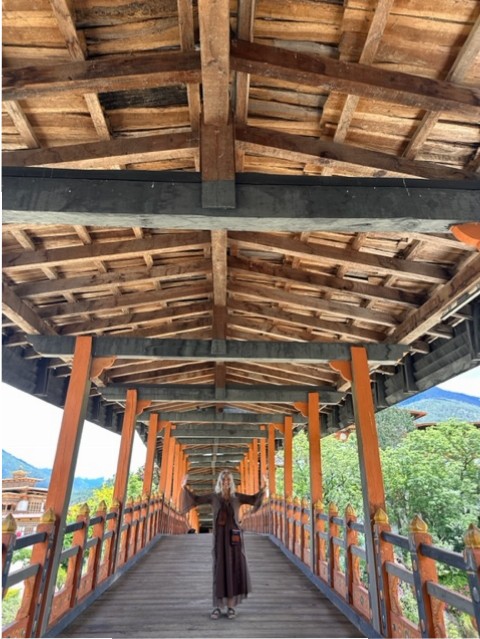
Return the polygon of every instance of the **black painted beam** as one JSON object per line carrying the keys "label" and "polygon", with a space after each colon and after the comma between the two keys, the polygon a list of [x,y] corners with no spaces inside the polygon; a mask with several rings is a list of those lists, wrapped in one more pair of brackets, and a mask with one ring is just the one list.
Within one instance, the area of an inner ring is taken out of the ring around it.
{"label": "black painted beam", "polygon": [[236,209],[202,208],[202,187],[199,174],[189,174],[130,171],[116,172],[3,167],[3,222],[19,223],[97,225],[100,218],[103,226],[133,226],[212,230],[217,229],[259,231],[379,231],[412,231],[430,233],[447,232],[451,225],[480,220],[480,180],[450,181],[436,181],[419,179],[335,178],[300,176],[276,176],[253,174],[237,174],[236,179]]}
{"label": "black painted beam", "polygon": [[[128,359],[209,361],[213,362],[244,361],[268,361],[272,363],[327,363],[333,360],[351,360],[350,348],[361,344],[322,342],[284,342],[262,341],[194,340],[123,337],[93,337],[93,357],[115,356]],[[28,335],[27,338],[37,352],[44,357],[63,357],[73,355],[76,337],[62,336]],[[399,362],[410,349],[410,345],[381,343],[383,344],[365,344],[368,359],[371,364],[391,364]],[[311,391],[318,390],[312,387]]]}
{"label": "black painted beam", "polygon": [[[259,413],[250,413],[246,412],[239,413],[227,412],[219,413],[212,409],[208,409],[204,411],[162,412],[154,409],[150,412],[159,412],[159,420],[169,421],[175,424],[187,423],[192,424],[196,423],[219,424],[268,424],[272,423],[279,424],[283,424],[285,414]],[[307,418],[300,415],[292,415],[293,424],[303,424],[307,422]],[[145,412],[136,420],[145,423],[149,423],[149,414]]]}
{"label": "black painted beam", "polygon": [[210,385],[196,385],[192,384],[178,385],[171,384],[159,385],[110,385],[99,389],[104,399],[111,401],[125,401],[128,388],[136,388],[138,400],[143,400],[159,402],[184,402],[215,403],[250,403],[254,402],[271,403],[283,403],[304,402],[308,401],[308,392],[320,392],[321,405],[338,404],[344,399],[344,393],[316,387],[296,386],[228,386],[222,389],[221,397],[217,396],[217,389]]}

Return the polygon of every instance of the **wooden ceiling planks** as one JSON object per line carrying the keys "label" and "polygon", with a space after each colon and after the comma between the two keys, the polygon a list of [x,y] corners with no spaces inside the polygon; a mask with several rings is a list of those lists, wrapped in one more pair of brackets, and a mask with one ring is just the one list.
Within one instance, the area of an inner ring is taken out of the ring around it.
{"label": "wooden ceiling planks", "polygon": [[[421,0],[217,0],[140,0],[132,4],[119,0],[3,0],[3,162],[6,167],[103,168],[108,175],[119,169],[200,172],[203,207],[236,207],[235,175],[244,172],[283,175],[476,180],[480,166],[480,5],[477,1]],[[369,344],[399,342],[411,344],[411,353],[427,357],[474,322],[480,287],[480,262],[475,250],[446,233],[403,231],[302,229],[298,232],[155,229],[137,220],[134,227],[103,226],[101,216],[96,224],[32,224],[27,218],[3,226],[3,345],[34,366],[40,356],[29,344],[25,334],[125,336],[210,340],[221,350],[223,340]],[[289,402],[225,401],[227,388],[256,386],[349,389],[337,372],[322,364],[206,361],[118,359],[100,374],[91,396],[101,398],[102,388],[117,384],[205,385],[217,389],[215,401],[186,401],[181,398],[154,403],[149,410],[190,412],[196,409],[288,415],[297,412]],[[58,399],[62,382],[71,374],[68,361],[51,357],[46,366]],[[118,430],[124,408],[122,400],[102,400],[105,414],[97,423]],[[399,370],[393,365],[375,365],[374,374],[395,377]],[[210,460],[199,464],[199,477],[214,471]],[[332,405],[321,407],[326,416],[334,413]]]}

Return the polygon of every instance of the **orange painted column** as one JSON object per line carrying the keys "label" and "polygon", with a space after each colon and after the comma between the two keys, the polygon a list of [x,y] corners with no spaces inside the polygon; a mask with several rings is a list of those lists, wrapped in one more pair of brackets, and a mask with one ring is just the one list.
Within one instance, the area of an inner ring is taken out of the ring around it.
{"label": "orange painted column", "polygon": [[264,437],[260,441],[260,476],[261,484],[265,483],[264,482],[264,478],[267,474],[267,441]]}
{"label": "orange painted column", "polygon": [[285,500],[293,496],[293,420],[291,416],[286,416],[284,419],[284,492]]}
{"label": "orange painted column", "polygon": [[172,496],[173,472],[173,466],[175,451],[176,443],[175,438],[171,436],[168,450],[168,454],[166,467],[165,494],[165,501],[169,501]]}
{"label": "orange painted column", "polygon": [[135,429],[137,410],[137,391],[134,389],[127,390],[125,411],[123,420],[120,447],[115,478],[113,494],[113,502],[118,501],[119,505],[117,525],[117,533],[113,558],[112,572],[115,572],[115,568],[121,544],[121,528],[123,521],[123,513],[126,505],[127,497],[128,480]]}
{"label": "orange painted column", "polygon": [[181,456],[182,452],[180,443],[177,441],[175,445],[174,452],[173,470],[172,485],[172,497],[175,507],[177,506],[176,499],[177,494],[181,479],[180,471],[181,469]]}
{"label": "orange painted column", "polygon": [[170,447],[171,437],[171,422],[161,422],[161,424],[164,428],[164,433],[161,466],[159,484],[159,490],[164,496],[165,491],[167,476],[167,470],[168,452]]}
{"label": "orange painted column", "polygon": [[268,466],[269,488],[270,495],[276,494],[276,478],[275,455],[275,427],[273,424],[269,424],[268,429]]}
{"label": "orange painted column", "polygon": [[152,489],[152,485],[154,465],[156,451],[158,427],[159,422],[157,413],[151,413],[149,421],[149,426],[147,444],[146,460],[145,464],[143,484],[143,494],[146,494],[150,497]]}
{"label": "orange painted column", "polygon": [[321,455],[321,434],[319,397],[318,393],[308,393],[308,426],[309,448],[310,474],[310,566],[313,572],[315,572],[316,560],[315,552],[317,547],[315,538],[316,532],[315,505],[318,501],[322,501],[323,489]]}
{"label": "orange painted column", "polygon": [[380,597],[384,594],[379,592],[377,564],[379,558],[375,552],[373,534],[374,516],[378,509],[386,510],[385,503],[385,494],[375,418],[375,410],[370,382],[370,377],[366,349],[362,347],[351,347],[351,366],[353,399],[363,499],[365,524],[365,541],[368,564],[370,605],[372,610],[372,624],[377,631],[381,633],[380,604]]}
{"label": "orange painted column", "polygon": [[[52,508],[56,521],[52,554],[43,591],[44,595],[40,603],[39,614],[34,636],[43,636],[47,628],[54,591],[56,577],[63,541],[63,531],[65,526],[80,443],[91,384],[90,377],[92,362],[92,337],[81,336],[76,339],[71,373],[53,467],[45,505],[45,512]],[[42,545],[34,546],[31,562],[37,563],[37,552],[42,554]]]}
{"label": "orange painted column", "polygon": [[254,438],[252,441],[252,451],[251,455],[252,463],[252,493],[254,494],[258,492],[259,488],[259,474],[258,451],[258,438]]}

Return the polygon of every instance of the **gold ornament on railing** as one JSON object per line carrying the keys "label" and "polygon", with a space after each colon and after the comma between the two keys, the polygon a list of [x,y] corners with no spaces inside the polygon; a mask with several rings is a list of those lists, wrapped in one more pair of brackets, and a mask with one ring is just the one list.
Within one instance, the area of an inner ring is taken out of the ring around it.
{"label": "gold ornament on railing", "polygon": [[126,508],[132,508],[133,506],[133,502],[132,498],[129,498],[126,503]]}
{"label": "gold ornament on railing", "polygon": [[112,502],[110,510],[119,510],[121,505],[119,500],[115,498]]}
{"label": "gold ornament on railing", "polygon": [[300,507],[301,505],[301,501],[299,497],[297,496],[296,496],[293,501],[295,507]]}
{"label": "gold ornament on railing", "polygon": [[480,548],[480,530],[475,524],[471,523],[468,528],[466,534],[465,532],[464,538],[465,546],[469,548]]}
{"label": "gold ornament on railing", "polygon": [[56,521],[56,516],[54,511],[53,508],[48,508],[43,514],[40,520],[41,524],[54,524]]}
{"label": "gold ornament on railing", "polygon": [[9,533],[15,533],[17,529],[17,523],[15,519],[11,513],[10,513],[3,519],[2,524],[2,533],[8,534]]}
{"label": "gold ornament on railing", "polygon": [[307,509],[310,507],[310,503],[308,499],[307,498],[303,498],[301,504],[302,502],[302,508]]}
{"label": "gold ornament on railing", "polygon": [[106,512],[107,510],[107,505],[105,501],[106,500],[101,500],[97,507],[97,512]]}
{"label": "gold ornament on railing", "polygon": [[337,505],[333,502],[330,502],[329,505],[329,513],[338,513],[338,509]]}
{"label": "gold ornament on railing", "polygon": [[424,520],[423,520],[419,514],[416,514],[410,523],[409,528],[410,533],[428,533],[428,526]]}
{"label": "gold ornament on railing", "polygon": [[316,511],[323,511],[324,509],[324,505],[323,501],[319,500],[318,499],[315,503],[314,507]]}
{"label": "gold ornament on railing", "polygon": [[389,519],[387,514],[382,508],[378,508],[374,515],[374,523],[379,524],[389,524]]}
{"label": "gold ornament on railing", "polygon": [[348,517],[356,517],[356,513],[352,505],[350,504],[348,504],[345,510],[345,515]]}
{"label": "gold ornament on railing", "polygon": [[85,517],[89,517],[90,513],[90,509],[87,503],[85,503],[81,505],[79,511],[79,516]]}
{"label": "gold ornament on railing", "polygon": [[141,501],[143,502],[147,502],[149,501],[149,497],[148,492],[147,494],[146,492],[142,494]]}
{"label": "gold ornament on railing", "polygon": [[294,501],[293,497],[292,496],[288,496],[286,500],[286,503],[289,505],[293,505]]}

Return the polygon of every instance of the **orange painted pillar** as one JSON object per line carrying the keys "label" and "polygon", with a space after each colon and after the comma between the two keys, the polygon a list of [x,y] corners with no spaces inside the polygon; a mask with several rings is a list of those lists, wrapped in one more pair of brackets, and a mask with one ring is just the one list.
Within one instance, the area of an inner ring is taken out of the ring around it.
{"label": "orange painted pillar", "polygon": [[164,429],[164,433],[162,454],[160,475],[159,484],[159,490],[164,496],[165,491],[167,476],[167,470],[168,452],[170,447],[171,437],[171,422],[162,422],[161,425]]}
{"label": "orange painted pillar", "polygon": [[115,568],[121,544],[121,529],[123,521],[123,513],[126,506],[128,481],[135,429],[137,410],[137,391],[134,389],[127,389],[125,412],[122,427],[121,439],[114,485],[113,496],[113,502],[118,501],[120,505],[118,511],[117,530],[112,571],[115,572]]}
{"label": "orange painted pillar", "polygon": [[370,382],[370,377],[366,349],[362,347],[351,347],[351,366],[353,399],[362,490],[365,526],[365,541],[367,556],[367,564],[369,579],[369,591],[372,614],[372,624],[378,632],[382,632],[380,614],[380,597],[384,594],[379,592],[377,563],[381,560],[375,551],[373,535],[374,517],[378,509],[386,510],[385,503],[385,496],[375,417],[375,410]]}
{"label": "orange painted pillar", "polygon": [[264,482],[264,478],[267,474],[267,441],[264,437],[260,441],[260,476],[261,484],[265,483]]}
{"label": "orange painted pillar", "polygon": [[308,426],[309,448],[310,474],[310,520],[311,524],[310,541],[310,565],[313,573],[315,570],[316,560],[315,553],[316,546],[315,539],[315,503],[322,501],[323,491],[321,456],[321,438],[320,415],[319,397],[318,393],[308,393]]}
{"label": "orange painted pillar", "polygon": [[252,493],[254,494],[258,492],[259,488],[259,474],[258,451],[258,438],[254,438],[252,441],[252,451],[251,455],[252,463]]}
{"label": "orange painted pillar", "polygon": [[176,498],[181,479],[180,473],[181,467],[181,444],[177,441],[175,445],[174,452],[173,470],[172,485],[172,498],[176,508]]}
{"label": "orange painted pillar", "polygon": [[165,501],[169,501],[172,496],[173,472],[173,465],[175,452],[176,440],[171,436],[168,450],[168,454],[166,467],[165,494]]}
{"label": "orange painted pillar", "polygon": [[269,424],[268,429],[268,469],[269,487],[269,491],[270,495],[276,494],[276,478],[275,455],[275,427],[273,424]]}
{"label": "orange painted pillar", "polygon": [[147,444],[146,460],[145,464],[143,486],[143,494],[146,494],[150,497],[152,489],[152,485],[154,465],[156,451],[158,427],[159,422],[157,413],[151,413],[149,421],[149,426]]}
{"label": "orange painted pillar", "polygon": [[[52,509],[56,522],[52,552],[43,590],[44,594],[39,604],[38,619],[33,636],[43,636],[47,629],[54,592],[56,578],[63,541],[63,536],[80,443],[91,384],[90,377],[92,362],[92,337],[83,336],[76,339],[71,373],[53,467],[45,505],[45,511]],[[42,544],[38,544],[34,548],[31,561],[35,563],[42,560],[41,556],[37,558],[37,552],[42,555]]]}
{"label": "orange painted pillar", "polygon": [[286,416],[284,419],[284,491],[285,499],[293,496],[293,420],[291,416]]}
{"label": "orange painted pillar", "polygon": [[289,521],[288,523],[289,509],[288,504],[293,498],[293,421],[291,416],[285,416],[284,419],[284,497],[285,505],[283,526],[284,524],[284,530],[283,541],[286,547],[289,548],[290,539],[289,536]]}

